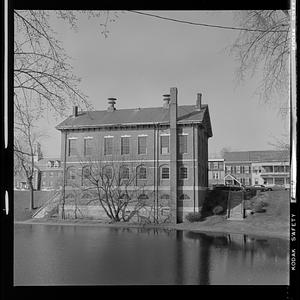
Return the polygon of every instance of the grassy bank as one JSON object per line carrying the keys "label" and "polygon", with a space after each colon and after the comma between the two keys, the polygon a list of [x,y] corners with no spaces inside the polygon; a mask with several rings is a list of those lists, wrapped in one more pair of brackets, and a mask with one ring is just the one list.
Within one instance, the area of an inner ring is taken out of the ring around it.
{"label": "grassy bank", "polygon": [[[107,222],[96,220],[86,220],[82,219],[62,220],[54,218],[46,220],[33,220],[29,218],[23,219],[26,223],[68,225],[91,226],[131,227],[138,227],[142,226],[146,228],[160,227],[165,228],[172,228],[180,230],[188,230],[206,232],[217,232],[238,233],[260,235],[274,237],[289,238],[289,191],[272,191],[270,192],[265,192],[264,202],[267,203],[265,207],[266,211],[262,213],[257,213],[250,215],[242,221],[229,221],[223,216],[211,216],[200,222],[195,222],[191,223],[187,221],[186,222],[174,225],[164,224],[157,225],[149,224],[145,225],[124,223],[118,223],[110,224]],[[15,218],[16,221],[21,221],[23,220],[18,220]]]}

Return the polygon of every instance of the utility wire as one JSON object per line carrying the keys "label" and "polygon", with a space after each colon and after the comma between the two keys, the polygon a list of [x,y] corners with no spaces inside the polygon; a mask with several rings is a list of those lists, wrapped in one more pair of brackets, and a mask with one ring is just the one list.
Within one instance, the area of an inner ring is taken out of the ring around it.
{"label": "utility wire", "polygon": [[[216,28],[227,29],[243,31],[262,32],[286,32],[289,30],[271,30],[255,29],[251,29],[235,27],[225,26],[209,24],[192,22],[190,21],[181,20],[165,17],[147,13],[137,11],[133,10],[128,10],[128,12],[144,15],[156,18],[170,21],[187,24],[192,25],[209,27]],[[282,26],[285,26],[283,23]]]}

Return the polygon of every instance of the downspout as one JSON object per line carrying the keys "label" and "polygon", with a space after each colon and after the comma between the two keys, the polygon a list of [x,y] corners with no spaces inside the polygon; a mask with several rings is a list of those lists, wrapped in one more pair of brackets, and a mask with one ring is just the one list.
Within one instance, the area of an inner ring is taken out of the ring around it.
{"label": "downspout", "polygon": [[62,208],[62,217],[64,220],[65,216],[64,210],[65,200],[65,195],[66,179],[66,166],[67,154],[66,156],[67,150],[67,129],[65,132],[64,150],[64,160],[63,177],[63,189]]}
{"label": "downspout", "polygon": [[195,214],[195,203],[196,199],[195,186],[195,132],[194,123],[193,125],[193,137],[192,141],[193,145],[192,144],[193,152],[193,200],[194,198],[193,203],[193,211]]}
{"label": "downspout", "polygon": [[156,132],[155,123],[154,125],[154,132],[153,136],[154,142],[153,141],[154,146],[153,157],[153,163],[154,169],[153,167],[154,177],[153,175],[154,179],[153,184],[154,190],[153,188],[154,193],[153,202],[154,209],[153,222],[155,222],[155,218],[156,204],[155,206],[156,200],[156,152],[155,154],[156,148]]}
{"label": "downspout", "polygon": [[157,123],[156,138],[156,149],[157,153],[156,158],[156,167],[157,165],[156,172],[157,183],[156,186],[156,207],[157,221],[158,219],[158,200],[159,188],[160,176],[159,159],[159,155],[160,151],[159,146],[159,126]]}

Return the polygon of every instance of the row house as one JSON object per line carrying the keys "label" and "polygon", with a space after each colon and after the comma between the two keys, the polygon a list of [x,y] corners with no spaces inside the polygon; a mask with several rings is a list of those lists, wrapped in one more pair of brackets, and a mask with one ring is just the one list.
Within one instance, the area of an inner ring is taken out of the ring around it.
{"label": "row house", "polygon": [[225,163],[223,158],[209,158],[208,161],[208,176],[209,186],[212,186],[216,184],[224,184],[225,168]]}
{"label": "row house", "polygon": [[61,160],[64,167],[66,189],[75,185],[86,186],[90,165],[101,163],[107,176],[111,176],[118,169],[122,177],[126,179],[134,178],[135,184],[143,187],[143,196],[158,204],[163,199],[167,200],[170,210],[171,222],[175,223],[181,220],[186,213],[193,211],[198,211],[203,201],[201,191],[205,190],[208,185],[208,140],[212,134],[208,105],[201,103],[201,94],[197,94],[197,99],[195,105],[177,105],[177,89],[172,87],[169,94],[164,96],[162,107],[125,109],[116,109],[116,98],[108,98],[108,109],[100,111],[83,111],[79,112],[77,107],[72,108],[74,113],[56,127],[61,133]]}
{"label": "row house", "polygon": [[278,185],[289,187],[290,181],[290,169],[289,152],[287,151],[265,150],[267,151],[243,151],[227,152],[224,154],[225,164],[225,175],[224,179],[226,184],[254,185],[257,184],[263,184],[267,186]]}

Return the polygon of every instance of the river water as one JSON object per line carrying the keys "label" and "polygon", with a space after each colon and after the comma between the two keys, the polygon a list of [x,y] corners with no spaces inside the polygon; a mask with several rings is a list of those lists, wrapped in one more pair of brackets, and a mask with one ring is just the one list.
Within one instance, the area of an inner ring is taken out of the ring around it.
{"label": "river water", "polygon": [[288,250],[288,240],[273,238],[258,237],[238,234],[207,234],[188,231],[181,231],[161,229],[120,228],[89,226],[72,226],[29,224],[15,224],[14,237],[14,285],[140,285],[159,284],[232,285],[261,285],[287,285],[289,279]]}

